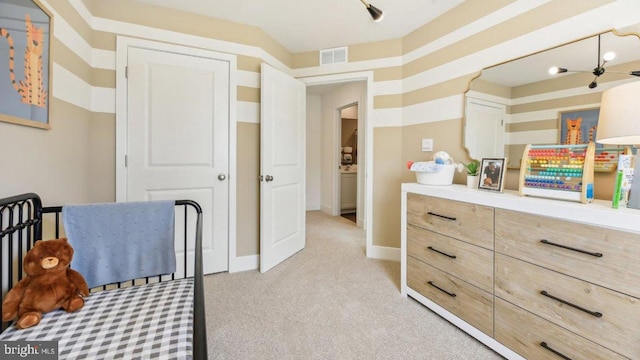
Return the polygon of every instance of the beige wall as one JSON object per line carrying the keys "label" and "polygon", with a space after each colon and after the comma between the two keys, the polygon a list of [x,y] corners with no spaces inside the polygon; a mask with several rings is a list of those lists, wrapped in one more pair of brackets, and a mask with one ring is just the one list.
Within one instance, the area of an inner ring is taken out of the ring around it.
{"label": "beige wall", "polygon": [[92,145],[90,141],[91,126],[89,120],[91,114],[87,111],[58,99],[52,98],[50,104],[50,118],[51,130],[46,130],[0,122],[0,143],[2,158],[2,169],[0,177],[0,198],[26,192],[36,192],[41,196],[45,205],[57,205],[63,203],[83,203],[92,197],[92,184],[90,180],[90,166],[91,162],[90,151]]}
{"label": "beige wall", "polygon": [[236,256],[245,256],[259,253],[259,192],[260,184],[258,180],[260,169],[259,149],[260,145],[260,128],[259,124],[247,123],[238,123],[237,130],[237,176],[238,180],[237,197],[237,206],[236,213],[238,226],[236,235],[237,241]]}
{"label": "beige wall", "polygon": [[[91,126],[89,120],[92,116],[91,112],[55,96],[57,88],[65,85],[57,80],[52,72],[48,99],[51,130],[45,130],[0,122],[0,144],[3,161],[3,170],[0,179],[0,197],[26,192],[36,192],[42,197],[45,205],[59,204],[63,201],[69,203],[84,202],[93,197],[92,188],[91,157],[89,153],[91,148]],[[54,64],[67,68],[73,68],[76,73],[89,77],[91,67],[69,54],[68,48],[52,35],[50,49],[50,57]],[[73,15],[67,2],[63,0],[54,0],[49,2],[63,15],[68,15],[71,22],[76,23],[78,17]],[[79,37],[83,39],[91,38],[90,27],[78,25],[76,30]],[[7,71],[7,59],[0,59],[0,71]],[[24,63],[18,60],[22,54],[17,54],[16,66],[20,66]]]}
{"label": "beige wall", "polygon": [[[302,77],[365,71],[373,71],[373,112],[368,118],[373,128],[373,199],[373,245],[387,247],[400,247],[400,183],[414,180],[404,165],[407,160],[429,159],[431,154],[419,151],[419,138],[433,138],[436,149],[448,151],[457,160],[468,160],[461,142],[462,101],[469,82],[482,68],[615,27],[632,25],[630,18],[634,13],[625,8],[630,2],[612,5],[613,0],[554,0],[537,7],[521,1],[518,8],[532,7],[521,11],[504,12],[513,0],[466,1],[436,20],[399,39],[349,46],[350,64],[328,72],[317,65],[318,51],[293,55],[258,28],[170,10],[129,0],[82,0],[87,9],[65,0],[47,1],[57,15],[58,29],[52,42],[52,59],[55,64],[51,105],[51,131],[0,123],[0,141],[5,148],[18,149],[17,154],[4,161],[13,170],[0,178],[0,196],[25,191],[38,191],[48,204],[115,200],[115,36],[122,35],[194,46],[237,55],[238,86],[236,92],[238,102],[237,147],[237,254],[241,256],[258,254],[258,229],[259,115],[259,66],[263,61]],[[336,147],[322,136],[322,201],[325,205],[326,167],[332,155],[324,152]],[[464,183],[464,175],[455,176],[455,183]],[[511,172],[507,180],[508,187],[513,188]],[[323,119],[323,133],[331,130]]]}
{"label": "beige wall", "polygon": [[400,185],[402,181],[402,146],[402,127],[379,127],[374,129],[373,134],[374,143],[373,160],[374,165],[373,174],[373,185],[374,191],[373,206],[374,210],[373,221],[374,245],[389,247],[399,247],[400,221]]}

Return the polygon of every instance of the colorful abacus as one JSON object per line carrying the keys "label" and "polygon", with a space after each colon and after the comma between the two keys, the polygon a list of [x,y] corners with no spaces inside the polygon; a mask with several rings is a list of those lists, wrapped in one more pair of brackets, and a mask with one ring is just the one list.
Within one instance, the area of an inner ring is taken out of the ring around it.
{"label": "colorful abacus", "polygon": [[616,170],[618,162],[619,154],[623,153],[627,154],[630,150],[627,148],[599,148],[601,149],[596,149],[594,161],[594,172],[612,172]]}
{"label": "colorful abacus", "polygon": [[590,201],[593,197],[593,169],[595,144],[585,144],[583,145],[528,145],[525,149],[522,160],[520,176],[520,195],[527,195],[556,198],[584,202]]}

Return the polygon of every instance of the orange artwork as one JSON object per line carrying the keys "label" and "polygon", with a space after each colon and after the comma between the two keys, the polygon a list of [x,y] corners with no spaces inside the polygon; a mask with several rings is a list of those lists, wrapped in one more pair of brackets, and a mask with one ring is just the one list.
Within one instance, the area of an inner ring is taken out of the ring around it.
{"label": "orange artwork", "polygon": [[564,140],[563,144],[571,144],[569,145],[581,144],[583,143],[581,133],[581,125],[582,119],[583,118],[579,117],[575,119],[566,119],[566,136]]}
{"label": "orange artwork", "polygon": [[13,87],[20,95],[23,103],[44,107],[46,103],[47,92],[44,88],[43,75],[43,62],[42,58],[44,42],[44,29],[36,27],[31,21],[30,17],[27,13],[25,16],[26,34],[26,48],[24,58],[24,79],[16,82],[15,71],[15,48],[13,39],[6,29],[0,27],[0,35],[8,40],[9,48],[9,70],[11,82]]}
{"label": "orange artwork", "polygon": [[47,11],[39,5],[37,1],[24,0],[18,1],[0,0],[0,12],[3,16],[0,20],[0,120],[17,124],[49,129],[49,115],[50,57],[49,53],[50,47],[51,17]]}

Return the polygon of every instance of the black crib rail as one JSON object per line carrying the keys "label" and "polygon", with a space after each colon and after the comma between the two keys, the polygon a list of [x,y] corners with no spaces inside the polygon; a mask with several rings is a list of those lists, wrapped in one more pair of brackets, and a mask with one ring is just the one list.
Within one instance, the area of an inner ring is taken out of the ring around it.
{"label": "black crib rail", "polygon": [[[3,298],[8,290],[23,277],[23,258],[36,241],[42,239],[44,214],[54,214],[55,238],[59,238],[61,233],[61,206],[43,207],[40,197],[34,193],[27,193],[19,195],[0,199],[0,282]],[[206,321],[204,307],[203,267],[202,252],[202,209],[197,202],[190,200],[176,200],[176,206],[184,207],[184,230],[182,237],[184,244],[184,262],[183,275],[187,277],[189,264],[194,268],[194,304],[193,359],[207,359]],[[195,240],[195,258],[189,261],[188,236],[189,213],[188,208],[193,208],[196,214],[195,236],[190,237]],[[133,279],[124,282],[102,286],[102,289],[134,285],[138,285],[141,279]],[[170,275],[170,280],[166,276],[148,277],[143,280],[146,284],[155,278],[159,281],[175,280],[175,273]],[[1,332],[8,327],[10,323],[2,322]],[[3,308],[0,302],[0,313]]]}
{"label": "black crib rail", "polygon": [[[6,292],[18,281],[23,277],[23,257],[31,248],[37,239],[41,239],[42,229],[42,202],[38,195],[33,193],[27,193],[0,200],[0,282],[3,299]],[[3,321],[0,329],[3,331],[9,325]],[[0,302],[0,313],[3,308]]]}

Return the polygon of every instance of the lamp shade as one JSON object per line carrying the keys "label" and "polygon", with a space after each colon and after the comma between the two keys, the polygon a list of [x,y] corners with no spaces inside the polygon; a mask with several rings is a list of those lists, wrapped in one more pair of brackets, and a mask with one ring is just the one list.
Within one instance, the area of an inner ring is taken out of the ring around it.
{"label": "lamp shade", "polygon": [[640,144],[640,81],[636,81],[611,88],[603,92],[601,101],[596,138],[596,143],[623,145],[635,145]]}

